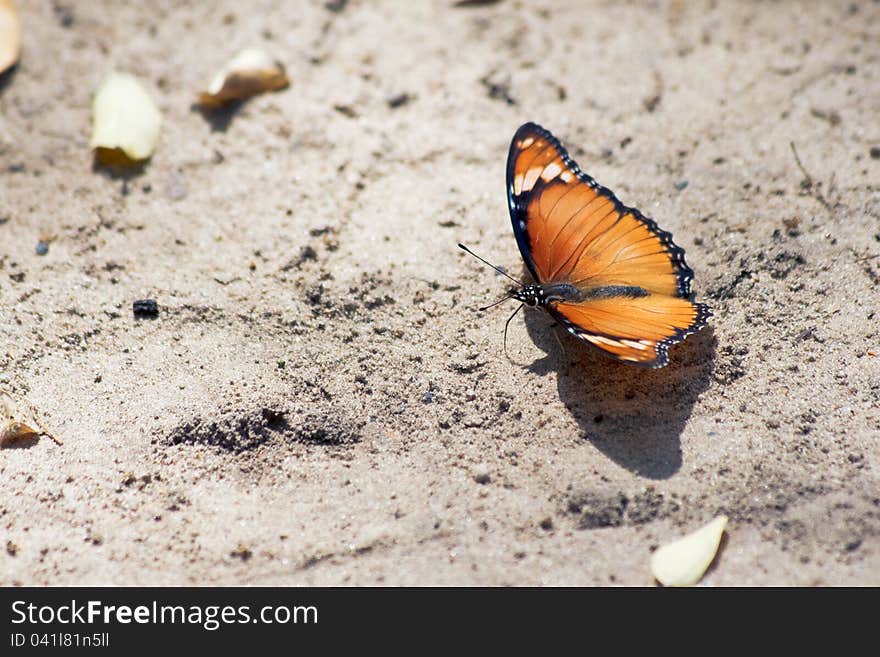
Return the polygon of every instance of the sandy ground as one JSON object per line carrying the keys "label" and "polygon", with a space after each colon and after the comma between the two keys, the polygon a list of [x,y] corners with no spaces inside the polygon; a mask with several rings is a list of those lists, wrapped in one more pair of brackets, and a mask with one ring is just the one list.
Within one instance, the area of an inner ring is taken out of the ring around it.
{"label": "sandy ground", "polygon": [[[875,2],[505,2],[457,9],[448,2],[250,3],[25,1],[23,61],[0,87],[0,376],[1,390],[30,401],[59,439],[0,453],[0,584],[499,585],[650,585],[650,551],[722,512],[731,518],[722,553],[703,581],[710,585],[880,585],[880,119],[880,5]],[[519,316],[511,325],[508,360],[502,352],[502,326],[513,305],[476,312],[506,291],[505,280],[455,248],[459,240],[516,273],[522,268],[505,206],[504,167],[510,137],[528,119],[558,134],[584,169],[673,232],[696,273],[694,289],[716,312],[710,327],[671,351],[671,366],[654,372],[614,363],[564,335],[540,312]],[[164,113],[159,150],[143,170],[124,177],[93,169],[88,145],[92,93],[114,67],[140,76]],[[191,107],[196,92],[239,47],[266,46],[288,65],[292,86],[209,120]],[[159,318],[135,320],[132,301],[156,298]],[[54,235],[47,255],[35,254],[37,240]]]}

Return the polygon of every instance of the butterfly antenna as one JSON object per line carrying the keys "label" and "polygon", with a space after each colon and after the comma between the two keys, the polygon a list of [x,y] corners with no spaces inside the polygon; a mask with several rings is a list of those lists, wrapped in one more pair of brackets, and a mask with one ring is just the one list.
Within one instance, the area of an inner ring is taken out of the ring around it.
{"label": "butterfly antenna", "polygon": [[495,270],[497,272],[518,284],[521,288],[524,284],[519,280],[509,275],[509,274],[499,267],[494,265],[473,252],[463,244],[459,243],[458,246],[463,250]]}
{"label": "butterfly antenna", "polygon": [[514,298],[514,295],[509,295],[491,304],[477,309],[481,312],[487,310],[503,303],[508,300]]}
{"label": "butterfly antenna", "polygon": [[506,322],[504,327],[503,348],[505,356],[510,360],[506,347],[506,341],[508,330],[509,325],[511,321],[517,314],[523,308],[524,304],[520,304],[520,305],[510,316]]}

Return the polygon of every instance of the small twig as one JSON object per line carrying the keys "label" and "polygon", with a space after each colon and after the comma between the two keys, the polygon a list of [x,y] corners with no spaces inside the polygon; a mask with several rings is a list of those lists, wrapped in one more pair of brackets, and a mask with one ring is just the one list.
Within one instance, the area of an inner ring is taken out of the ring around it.
{"label": "small twig", "polygon": [[655,70],[653,74],[654,80],[654,84],[653,93],[649,96],[643,99],[642,103],[647,112],[653,112],[661,102],[664,91],[664,86],[663,79],[659,73]]}
{"label": "small twig", "polygon": [[792,151],[797,165],[803,174],[807,182],[809,187],[813,187],[813,180],[809,173],[805,168],[802,163],[797,152],[795,145],[793,141],[790,142],[790,147]]}
{"label": "small twig", "polygon": [[41,431],[42,434],[48,437],[58,445],[63,446],[63,441],[53,435],[42,422],[38,415],[36,410],[29,400],[25,399],[25,402],[28,406],[31,412],[31,416],[33,420],[37,425]]}
{"label": "small twig", "polygon": [[810,195],[818,201],[830,212],[832,212],[832,207],[819,190],[812,177],[802,163],[797,152],[794,142],[790,141],[790,147],[794,156],[797,165],[805,179],[802,184],[802,188],[812,191]]}
{"label": "small twig", "polygon": [[242,279],[239,275],[228,280],[223,280],[217,277],[213,277],[213,280],[219,284],[225,286],[229,285]]}
{"label": "small twig", "polygon": [[858,253],[855,249],[851,248],[850,250],[853,255],[856,262],[861,263],[880,258],[880,254],[867,254],[863,255]]}

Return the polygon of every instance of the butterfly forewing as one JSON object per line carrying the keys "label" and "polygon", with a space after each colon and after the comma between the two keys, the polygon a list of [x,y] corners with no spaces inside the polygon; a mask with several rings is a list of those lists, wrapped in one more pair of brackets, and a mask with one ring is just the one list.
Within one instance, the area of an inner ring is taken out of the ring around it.
{"label": "butterfly forewing", "polygon": [[586,235],[556,274],[581,286],[594,287],[625,284],[638,286],[659,294],[678,295],[681,285],[690,281],[690,271],[685,272],[674,258],[675,253],[652,228],[630,212],[621,212],[615,219],[614,223],[599,235]]}
{"label": "butterfly forewing", "polygon": [[516,133],[511,144],[507,171],[508,197],[514,231],[521,252],[530,272],[539,284],[570,283],[583,292],[583,299],[575,303],[549,302],[546,308],[574,334],[620,360],[661,367],[666,361],[666,348],[704,325],[710,313],[707,306],[689,301],[692,272],[684,260],[684,251],[672,242],[672,236],[635,209],[624,206],[610,190],[599,185],[579,168],[554,136],[536,124],[526,123]]}

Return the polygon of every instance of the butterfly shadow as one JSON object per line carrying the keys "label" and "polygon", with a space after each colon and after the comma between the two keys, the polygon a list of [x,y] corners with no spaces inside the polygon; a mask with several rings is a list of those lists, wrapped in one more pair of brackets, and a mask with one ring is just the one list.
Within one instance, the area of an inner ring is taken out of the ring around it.
{"label": "butterfly shadow", "polygon": [[535,345],[547,354],[526,367],[532,372],[542,376],[556,370],[559,397],[577,422],[584,438],[616,463],[641,476],[653,479],[666,479],[677,473],[682,464],[680,436],[699,396],[708,387],[713,370],[716,340],[710,326],[670,349],[670,364],[661,369],[648,369],[617,362],[569,335],[543,312],[525,312],[526,328]]}

